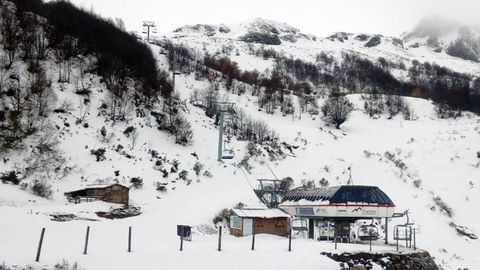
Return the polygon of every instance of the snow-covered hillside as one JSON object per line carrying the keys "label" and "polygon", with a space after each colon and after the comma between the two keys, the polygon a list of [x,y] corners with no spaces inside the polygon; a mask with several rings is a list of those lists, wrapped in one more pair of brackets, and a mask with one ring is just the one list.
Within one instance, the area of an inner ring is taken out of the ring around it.
{"label": "snow-covered hillside", "polygon": [[[421,22],[415,31],[405,35],[403,38],[341,32],[332,34],[328,37],[317,37],[303,33],[291,26],[275,21],[260,19],[257,19],[236,25],[196,25],[182,27],[160,38],[166,38],[177,44],[183,44],[199,51],[213,54],[230,56],[232,60],[236,61],[242,70],[250,70],[255,69],[262,71],[273,68],[273,61],[263,60],[251,55],[252,48],[264,47],[272,49],[286,56],[301,59],[308,62],[315,62],[318,54],[323,53],[339,58],[343,53],[354,53],[375,62],[382,57],[394,63],[403,63],[408,69],[414,59],[422,63],[428,61],[451,69],[458,72],[472,74],[476,76],[480,76],[480,67],[478,63],[449,55],[445,50],[451,42],[455,40],[461,27],[442,29],[447,33],[443,33],[438,38],[442,43],[436,47],[427,44],[428,34],[419,32],[428,21]],[[405,80],[407,75],[400,70],[391,72],[400,79]],[[253,33],[265,38],[246,40],[245,37]],[[474,34],[478,32],[477,28],[471,27]],[[442,47],[442,50],[437,50],[438,46]],[[476,39],[476,34],[472,38]]]}
{"label": "snow-covered hillside", "polygon": [[[235,149],[236,159],[220,163],[216,161],[217,130],[212,119],[206,117],[201,109],[188,105],[188,117],[194,129],[194,143],[186,147],[173,144],[170,137],[151,126],[152,117],[138,118],[132,113],[126,123],[108,124],[96,109],[104,94],[94,90],[87,120],[90,126],[74,125],[75,117],[53,115],[49,120],[61,127],[58,131],[61,149],[72,171],[66,176],[52,182],[55,192],[52,200],[41,199],[12,186],[2,185],[1,207],[2,215],[11,217],[2,220],[0,234],[4,244],[0,246],[0,254],[7,263],[31,263],[36,237],[41,227],[48,227],[45,257],[50,264],[64,257],[78,262],[89,269],[102,269],[95,262],[96,255],[81,257],[80,251],[83,229],[87,224],[93,226],[94,234],[91,253],[105,254],[101,250],[121,245],[123,240],[118,239],[127,226],[133,225],[138,236],[139,256],[144,256],[140,250],[158,250],[148,246],[147,239],[158,239],[153,241],[159,249],[164,244],[175,250],[174,225],[183,223],[193,225],[211,224],[212,217],[221,209],[242,202],[250,206],[259,204],[252,190],[257,178],[272,178],[262,158],[253,158],[251,174],[235,166],[246,153],[246,143],[233,140],[230,147]],[[279,135],[281,140],[299,147],[294,154],[280,161],[268,162],[278,177],[292,176],[298,185],[303,180],[319,180],[324,177],[331,185],[344,184],[348,178],[347,167],[352,166],[354,184],[377,185],[387,192],[400,210],[410,209],[417,225],[422,229],[417,241],[420,247],[430,251],[445,268],[470,267],[478,263],[476,253],[480,248],[479,242],[459,235],[450,222],[467,227],[479,233],[478,216],[471,212],[479,203],[478,173],[480,160],[476,154],[480,147],[480,117],[467,113],[464,117],[454,120],[439,120],[433,112],[433,105],[422,99],[408,99],[416,116],[415,121],[406,121],[401,118],[387,119],[383,117],[372,119],[362,112],[362,101],[359,95],[349,96],[357,108],[341,131],[325,127],[318,117],[304,117],[300,120],[259,112],[254,105],[255,97],[231,95],[227,99],[236,103],[238,108],[244,108],[252,117],[264,119]],[[128,185],[131,177],[143,177],[143,188],[131,190],[131,203],[142,208],[143,214],[126,220],[114,221],[101,220],[92,213],[110,206],[102,203],[89,203],[78,205],[67,204],[63,193],[98,181],[117,181]],[[180,169],[188,170],[191,181],[179,180],[175,173],[164,179],[162,173],[155,169],[155,161],[149,152],[150,148],[169,160],[178,159]],[[177,89],[185,100],[193,89],[204,87],[206,83],[195,81],[192,76],[180,76],[177,80]],[[61,223],[50,221],[50,215],[61,212],[101,221],[76,221]],[[24,158],[24,151],[8,155],[9,161],[2,164],[2,171],[12,168]],[[134,148],[122,132],[129,125],[139,129],[139,136]],[[199,160],[213,177],[196,176],[192,170],[197,158],[191,154],[196,153]],[[96,162],[89,149],[101,147],[107,148],[105,161]],[[191,253],[205,240],[214,245],[216,236],[194,236]],[[448,217],[434,201],[437,196],[452,209],[452,217]],[[100,141],[98,131],[106,125],[113,136],[106,142]],[[76,100],[75,94],[68,90],[56,92],[64,98]],[[156,190],[155,182],[167,183],[167,192],[163,193]],[[132,158],[114,150],[121,143]],[[316,267],[326,262],[319,257],[308,264]],[[259,265],[280,254],[270,253]],[[120,263],[129,263],[132,256],[126,256]],[[80,113],[82,106],[76,106],[72,114]],[[73,240],[63,242],[60,235]],[[233,245],[242,240],[229,239]],[[195,265],[195,256],[189,260]],[[119,176],[115,177],[115,170],[119,170]],[[73,123],[69,128],[63,123]],[[107,226],[110,232],[105,236]]]}
{"label": "snow-covered hillside", "polygon": [[[353,183],[359,185],[377,185],[395,202],[398,212],[409,210],[419,232],[416,242],[419,248],[429,251],[443,269],[475,268],[479,263],[480,241],[473,236],[480,234],[480,217],[474,210],[480,203],[480,116],[465,111],[458,118],[440,119],[435,112],[435,105],[426,99],[404,98],[411,110],[410,121],[399,115],[390,118],[385,113],[371,117],[364,111],[365,97],[359,94],[346,95],[356,108],[339,130],[325,125],[320,116],[307,113],[300,114],[300,98],[292,95],[295,112],[283,117],[277,108],[271,115],[258,108],[258,97],[249,90],[240,95],[228,91],[221,76],[210,80],[195,77],[194,73],[175,76],[175,89],[183,103],[179,107],[192,127],[193,141],[185,146],[175,144],[174,136],[158,129],[154,112],[162,110],[162,102],[142,111],[137,110],[132,101],[125,106],[125,121],[113,121],[106,115],[105,106],[110,94],[102,78],[85,70],[85,63],[95,62],[95,57],[77,57],[71,63],[72,74],[83,74],[70,83],[61,82],[59,66],[51,56],[41,63],[49,71],[46,75],[51,82],[53,108],[62,108],[42,118],[42,131],[26,138],[18,148],[1,151],[0,173],[5,176],[12,171],[30,171],[32,153],[46,145],[55,150],[55,157],[42,163],[53,167],[37,168],[31,175],[23,175],[21,184],[0,183],[0,264],[50,268],[63,259],[89,269],[206,269],[339,269],[338,264],[319,253],[334,252],[334,243],[321,243],[304,239],[293,239],[293,252],[287,252],[287,238],[267,235],[257,235],[255,251],[250,250],[251,237],[235,238],[224,229],[223,252],[216,251],[218,230],[211,221],[219,211],[241,202],[250,207],[262,206],[253,191],[259,178],[293,178],[297,187],[310,181],[331,185],[346,184],[351,172]],[[327,38],[315,38],[287,25],[266,20],[257,20],[234,26],[189,25],[167,35],[174,43],[194,48],[200,53],[227,54],[244,70],[272,70],[273,61],[250,54],[251,46],[272,47],[286,55],[312,62],[321,51],[339,57],[344,52],[352,52],[376,60],[383,56],[393,61],[405,61],[407,65],[413,60],[436,62],[458,71],[480,75],[479,64],[425,49],[405,47],[399,39],[339,33]],[[204,110],[189,102],[193,92],[209,88],[216,83],[221,100],[235,103],[236,111],[242,110],[253,119],[264,121],[278,136],[279,145],[285,142],[282,155],[270,156],[266,145],[255,145],[256,151],[248,148],[249,143],[232,136],[226,146],[234,151],[235,159],[217,162],[218,129],[214,118],[207,117]],[[63,193],[92,185],[114,183],[130,186],[130,205],[140,208],[142,214],[124,219],[111,220],[99,217],[96,213],[121,206],[98,201],[78,204],[69,203]],[[193,241],[184,243],[184,252],[178,252],[177,224],[193,225]],[[43,181],[53,191],[49,199],[34,196],[31,187],[37,180]],[[170,64],[161,47],[150,45],[160,69],[167,72]],[[27,81],[28,68],[22,60],[17,60],[12,68],[22,82]],[[41,228],[47,228],[40,263],[33,262]],[[368,245],[338,244],[343,251],[368,251]],[[88,255],[82,254],[86,225],[91,227]],[[133,227],[133,253],[126,253],[128,226]],[[280,45],[252,45],[251,39],[265,38],[265,33],[270,41]],[[88,102],[78,93],[78,84],[89,84]],[[396,247],[383,245],[379,240],[373,251],[392,251]],[[392,219],[389,234],[391,239],[393,225],[405,223],[405,219]],[[317,104],[322,104],[326,98],[320,94]],[[402,253],[412,251],[402,247]],[[471,237],[459,233],[472,233]]]}

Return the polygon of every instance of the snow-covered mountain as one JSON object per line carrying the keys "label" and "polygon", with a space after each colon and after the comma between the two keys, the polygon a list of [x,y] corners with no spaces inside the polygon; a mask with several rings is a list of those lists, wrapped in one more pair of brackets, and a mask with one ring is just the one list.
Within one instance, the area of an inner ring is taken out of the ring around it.
{"label": "snow-covered mountain", "polygon": [[[460,40],[473,50],[474,54],[478,54],[478,27],[467,27],[433,18],[421,21],[414,31],[408,33],[401,37],[391,37],[358,33],[335,33],[327,37],[317,37],[303,33],[299,30],[286,24],[270,20],[258,19],[235,25],[198,25],[181,27],[163,37],[177,44],[183,44],[198,50],[218,54],[225,52],[225,47],[231,47],[228,51],[231,58],[239,64],[240,68],[248,70],[255,68],[261,71],[272,67],[272,63],[267,61],[259,61],[254,57],[245,56],[252,47],[259,46],[273,49],[286,56],[300,59],[310,62],[315,62],[317,55],[323,52],[338,58],[345,53],[354,53],[376,62],[381,57],[396,63],[404,63],[408,69],[413,61],[436,63],[458,72],[480,75],[480,65],[474,61],[465,61],[461,55],[449,53],[447,49],[455,40]],[[400,70],[391,72],[401,78],[405,79],[406,74]],[[436,37],[439,41],[434,44],[432,42]]]}
{"label": "snow-covered mountain", "polygon": [[[4,183],[0,185],[0,263],[47,268],[64,259],[77,262],[87,269],[158,269],[159,265],[166,269],[245,269],[339,269],[338,264],[319,253],[335,252],[333,243],[320,243],[303,239],[294,239],[294,252],[286,253],[286,238],[257,235],[257,251],[250,251],[250,238],[239,239],[224,232],[224,250],[220,253],[216,250],[217,230],[212,220],[218,212],[241,202],[252,207],[262,206],[253,191],[259,178],[292,178],[296,187],[306,183],[331,186],[345,184],[351,171],[354,184],[377,185],[391,197],[399,212],[409,209],[418,232],[417,245],[431,253],[438,265],[445,269],[474,268],[478,265],[480,218],[474,211],[480,203],[480,116],[471,112],[455,112],[455,118],[440,118],[437,105],[428,100],[412,97],[397,99],[387,95],[365,95],[352,93],[347,96],[355,110],[339,130],[324,123],[318,109],[327,98],[328,89],[315,88],[313,101],[306,101],[302,95],[285,94],[290,110],[273,106],[270,113],[261,105],[265,85],[249,85],[236,79],[228,86],[229,76],[207,67],[200,60],[176,75],[174,89],[180,98],[171,100],[161,97],[146,105],[137,105],[138,99],[115,99],[102,76],[95,69],[97,57],[90,53],[72,56],[67,62],[59,61],[52,49],[40,63],[49,82],[50,100],[44,115],[31,117],[35,130],[15,146],[1,148],[0,172]],[[404,62],[406,69],[392,67],[389,72],[402,81],[409,80],[408,70],[414,60],[427,61],[477,77],[480,73],[479,63],[451,56],[444,51],[438,52],[427,45],[409,46],[420,38],[411,35],[403,39],[376,35],[337,33],[325,38],[317,38],[285,24],[263,19],[235,25],[196,25],[182,27],[162,37],[158,45],[149,45],[160,70],[171,73],[172,60],[164,45],[167,39],[176,45],[184,45],[198,61],[206,55],[227,56],[244,71],[259,70],[260,77],[269,78],[275,66],[275,60],[255,53],[271,49],[286,57],[317,64],[317,57],[323,53],[341,62],[345,52],[379,63],[381,57],[393,63]],[[271,140],[262,143],[247,139],[231,129],[227,131],[226,148],[235,154],[232,160],[217,161],[218,126],[214,117],[208,117],[200,102],[212,91],[219,101],[233,102],[241,120],[262,128]],[[120,206],[102,202],[74,204],[67,201],[63,193],[87,186],[112,183],[130,186],[130,203],[141,210],[140,215],[124,219],[110,220],[99,217],[96,213]],[[178,144],[177,137],[162,129],[162,114],[170,102],[178,102],[176,109],[191,126],[192,140],[184,145]],[[0,79],[20,87],[35,81],[29,66],[20,58],[16,58],[11,67],[0,70]],[[185,252],[178,252],[177,224],[188,224],[194,227],[193,241],[185,244]],[[47,229],[41,262],[35,264],[33,255],[42,226]],[[0,108],[10,116],[16,96],[2,89]],[[85,228],[88,224],[93,229],[88,255],[82,255]],[[368,251],[368,245],[339,244],[345,252]],[[128,226],[133,226],[133,253],[125,253]],[[111,118],[113,101],[122,102],[122,119]],[[126,90],[129,94],[139,89],[138,81],[129,78]],[[393,111],[391,102],[401,103],[409,112]],[[393,251],[394,246],[382,246],[380,240],[374,251]],[[62,80],[67,63],[72,75],[72,81]],[[393,219],[390,226],[404,223],[405,219]],[[3,129],[12,120],[5,118],[0,121]],[[382,104],[372,113],[371,104]],[[7,55],[7,50],[2,46],[0,56]],[[231,263],[241,258],[243,263]]]}
{"label": "snow-covered mountain", "polygon": [[457,22],[434,16],[423,19],[414,30],[405,34],[404,39],[409,47],[414,47],[425,46],[438,53],[445,51],[448,55],[475,62],[480,62],[480,25],[463,25]]}

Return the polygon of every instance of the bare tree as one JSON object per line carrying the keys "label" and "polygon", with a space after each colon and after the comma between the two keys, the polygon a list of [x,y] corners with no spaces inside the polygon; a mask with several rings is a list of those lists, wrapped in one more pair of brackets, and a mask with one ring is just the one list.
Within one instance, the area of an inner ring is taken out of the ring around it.
{"label": "bare tree", "polygon": [[353,109],[353,105],[346,97],[342,95],[337,96],[331,95],[325,102],[321,109],[322,113],[322,119],[328,124],[334,125],[338,130],[341,124],[345,122],[348,118],[350,114]]}
{"label": "bare tree", "polygon": [[8,59],[8,63],[6,67],[8,69],[12,66],[21,41],[21,29],[18,20],[16,16],[16,6],[12,2],[6,1],[2,1],[0,5],[0,29],[3,46],[7,53]]}

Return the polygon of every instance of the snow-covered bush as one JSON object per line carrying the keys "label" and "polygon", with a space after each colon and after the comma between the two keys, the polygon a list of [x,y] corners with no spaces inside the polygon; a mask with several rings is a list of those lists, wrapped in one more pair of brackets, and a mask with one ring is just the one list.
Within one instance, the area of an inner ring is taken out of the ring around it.
{"label": "snow-covered bush", "polygon": [[289,177],[286,177],[282,179],[280,183],[280,190],[282,190],[286,191],[290,190],[293,185],[294,185],[294,181],[293,178]]}
{"label": "snow-covered bush", "polygon": [[210,171],[206,170],[205,170],[203,174],[203,176],[211,178],[212,177],[213,177],[212,173]]}
{"label": "snow-covered bush", "polygon": [[178,175],[179,179],[185,180],[186,182],[188,175],[188,171],[184,170],[182,170]]}
{"label": "snow-covered bush", "polygon": [[236,204],[233,208],[236,209],[243,209],[246,205],[242,202],[240,202]]}
{"label": "snow-covered bush", "polygon": [[319,182],[320,186],[323,187],[328,187],[329,185],[329,181],[324,178],[322,178]]}
{"label": "snow-covered bush", "polygon": [[230,209],[224,208],[215,215],[212,220],[213,224],[224,223],[228,224],[230,223],[230,219],[231,213]]}
{"label": "snow-covered bush", "polygon": [[93,149],[90,151],[91,155],[97,156],[96,157],[96,162],[103,161],[107,158],[105,157],[106,149],[104,148],[99,148],[97,149]]}
{"label": "snow-covered bush", "polygon": [[283,102],[281,105],[281,111],[284,116],[287,115],[292,114],[296,111],[295,110],[292,97],[289,95],[285,97]]}
{"label": "snow-covered bush", "polygon": [[126,128],[123,132],[123,134],[127,137],[129,137],[131,133],[135,130],[135,127],[134,126],[130,126]]}
{"label": "snow-covered bush", "polygon": [[132,177],[130,180],[130,182],[135,189],[139,189],[143,187],[143,178],[139,177]]}
{"label": "snow-covered bush", "polygon": [[383,114],[385,107],[384,101],[382,95],[374,94],[370,94],[372,95],[362,96],[363,99],[364,97],[364,109],[365,113],[371,117],[375,117],[374,116]]}
{"label": "snow-covered bush", "polygon": [[203,170],[204,165],[199,162],[196,162],[193,167],[193,169],[196,175],[199,176],[201,172],[202,168]]}
{"label": "snow-covered bush", "polygon": [[167,190],[167,184],[165,183],[156,182],[155,185],[156,188],[154,188],[158,191],[162,192],[166,192]]}
{"label": "snow-covered bush", "polygon": [[54,269],[55,270],[85,270],[85,269],[80,267],[76,262],[71,265],[70,264],[68,261],[64,260],[60,263],[55,264]]}
{"label": "snow-covered bush", "polygon": [[175,118],[173,125],[172,132],[172,133],[175,137],[175,142],[178,144],[183,145],[187,145],[191,143],[193,138],[193,131],[190,124],[187,119],[183,116],[179,115],[178,114]]}
{"label": "snow-covered bush", "polygon": [[396,95],[387,95],[385,99],[385,106],[390,118],[391,118],[395,116],[400,113],[402,113],[407,120],[411,118],[411,110],[409,104],[405,101],[403,97]]}
{"label": "snow-covered bush", "polygon": [[420,188],[422,184],[422,180],[418,179],[417,179],[413,181],[413,183],[416,188]]}
{"label": "snow-covered bush", "polygon": [[350,114],[353,110],[353,105],[345,96],[339,95],[341,96],[331,96],[326,100],[324,104],[321,108],[322,114],[322,118],[326,124],[330,125],[334,125],[338,130],[341,124],[343,124],[348,118]]}
{"label": "snow-covered bush", "polygon": [[17,172],[13,170],[11,171],[2,173],[0,177],[0,180],[5,183],[11,183],[15,185],[17,185],[20,183],[20,179],[18,178],[17,173]]}
{"label": "snow-covered bush", "polygon": [[439,207],[441,212],[442,212],[446,215],[451,218],[453,215],[453,209],[446,204],[441,197],[437,196],[436,195],[433,199],[435,205]]}
{"label": "snow-covered bush", "polygon": [[226,122],[226,135],[231,134],[238,137],[239,140],[244,140],[249,141],[253,143],[263,144],[269,142],[274,142],[278,140],[278,134],[270,128],[266,122],[261,120],[257,120],[252,118],[241,108],[239,108],[234,116],[231,120]]}
{"label": "snow-covered bush", "polygon": [[33,193],[34,194],[41,197],[49,199],[53,193],[53,191],[51,185],[49,184],[44,180],[34,180],[31,185],[31,189]]}
{"label": "snow-covered bush", "polygon": [[435,112],[438,117],[444,119],[461,117],[463,115],[462,114],[461,110],[454,110],[450,105],[443,103],[437,103],[435,107]]}
{"label": "snow-covered bush", "polygon": [[303,187],[310,188],[314,188],[315,186],[315,181],[313,180],[302,179],[301,183]]}

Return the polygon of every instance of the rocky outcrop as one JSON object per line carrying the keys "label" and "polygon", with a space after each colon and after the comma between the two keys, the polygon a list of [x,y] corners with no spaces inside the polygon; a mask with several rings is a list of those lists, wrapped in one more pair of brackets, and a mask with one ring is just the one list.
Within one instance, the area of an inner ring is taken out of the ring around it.
{"label": "rocky outcrop", "polygon": [[420,251],[406,254],[394,253],[370,253],[366,252],[350,253],[343,253],[339,254],[331,253],[322,253],[322,254],[340,263],[340,269],[358,269],[356,270],[365,269],[372,269],[374,264],[380,265],[383,269],[392,270],[440,270],[433,259],[427,251]]}

